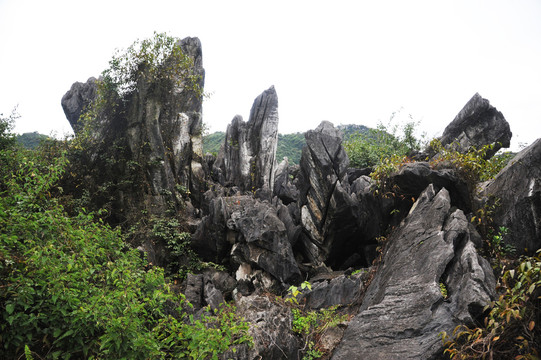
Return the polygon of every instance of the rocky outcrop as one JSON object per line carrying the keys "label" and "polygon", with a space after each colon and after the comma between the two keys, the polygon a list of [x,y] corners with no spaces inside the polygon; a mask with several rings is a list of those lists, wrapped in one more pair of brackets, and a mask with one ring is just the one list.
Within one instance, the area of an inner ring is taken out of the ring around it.
{"label": "rocky outcrop", "polygon": [[62,97],[61,104],[66,117],[75,133],[79,131],[79,127],[78,122],[81,114],[87,109],[97,96],[97,82],[96,78],[92,77],[87,80],[87,83],[76,82],[72,85],[70,90]]}
{"label": "rocky outcrop", "polygon": [[417,198],[422,191],[430,184],[434,184],[438,188],[446,188],[449,192],[454,205],[468,213],[472,208],[470,196],[470,190],[465,182],[457,177],[453,169],[433,169],[428,162],[411,162],[403,165],[397,173],[391,175],[389,182],[398,187],[398,191],[405,196]]}
{"label": "rocky outcrop", "polygon": [[[161,89],[166,91],[151,91],[151,84],[147,83],[142,76],[137,85],[137,89],[130,101],[127,112],[127,134],[125,134],[133,159],[140,164],[144,164],[145,172],[150,191],[146,195],[148,207],[151,212],[157,214],[162,213],[176,198],[170,194],[175,194],[177,183],[189,190],[193,185],[196,194],[202,192],[201,184],[204,179],[201,162],[202,152],[202,142],[201,138],[202,128],[202,96],[181,82],[171,89]],[[182,49],[184,54],[193,60],[194,66],[190,70],[199,80],[199,85],[201,89],[204,81],[204,71],[202,67],[200,40],[196,38],[187,38],[180,41],[179,45]],[[155,96],[156,92],[162,95]]]}
{"label": "rocky outcrop", "polygon": [[[388,249],[380,266],[366,293],[359,313],[351,322],[332,359],[429,359],[441,351],[442,343],[437,333],[443,331],[452,332],[457,325],[464,323],[472,323],[474,318],[481,315],[483,306],[489,303],[494,293],[495,281],[490,264],[476,253],[471,238],[475,237],[462,210],[452,210],[449,194],[445,189],[438,191],[431,184],[417,200],[406,219],[389,240]],[[446,286],[449,297],[445,298],[439,287],[440,281]]]}
{"label": "rocky outcrop", "polygon": [[503,147],[505,148],[509,147],[512,134],[508,123],[502,114],[495,107],[491,106],[488,100],[482,98],[477,92],[468,102],[451,123],[446,127],[440,140],[444,147],[452,146],[457,150],[461,152],[467,152],[470,148],[474,147],[478,149],[485,145],[494,144],[494,148],[487,153],[487,157],[490,157]]}
{"label": "rocky outcrop", "polygon": [[541,245],[541,139],[539,139],[515,156],[505,168],[490,182],[486,184],[482,192],[486,198],[490,198],[489,202],[499,201],[499,205],[495,207],[492,217],[494,224],[508,228],[508,233],[503,241],[515,247],[518,253],[533,254]]}
{"label": "rocky outcrop", "polygon": [[302,237],[302,244],[304,248],[304,254],[309,261],[313,263],[325,262],[332,256],[331,252],[342,248],[349,242],[356,241],[360,235],[358,212],[358,203],[350,196],[347,175],[349,160],[342,146],[342,135],[330,122],[324,121],[315,130],[306,132],[306,145],[303,149],[300,165],[300,173],[299,206],[302,224],[306,236]]}
{"label": "rocky outcrop", "polygon": [[231,266],[242,266],[246,264],[255,269],[262,269],[283,284],[298,283],[301,279],[300,271],[294,258],[286,227],[277,215],[276,209],[269,202],[257,200],[250,196],[233,196],[229,197],[219,197],[211,201],[212,212],[203,219],[193,239],[193,246],[200,255],[212,260],[231,257]]}
{"label": "rocky outcrop", "polygon": [[268,360],[283,359],[299,359],[301,344],[299,338],[292,333],[291,328],[291,324],[293,320],[293,316],[289,308],[280,306],[276,303],[271,301],[268,297],[254,294],[249,296],[239,297],[236,302],[239,316],[245,319],[250,325],[250,334],[253,338],[253,348],[243,345],[238,346],[235,352],[229,352],[221,355],[220,359],[250,360],[255,359],[264,359]]}
{"label": "rocky outcrop", "polygon": [[[180,198],[179,190],[190,191],[194,200],[199,200],[199,196],[205,191],[205,176],[202,163],[202,95],[180,79],[176,81],[166,82],[158,84],[151,81],[152,76],[139,76],[135,91],[125,94],[123,99],[111,107],[117,110],[101,109],[98,113],[92,136],[94,140],[92,147],[87,150],[91,164],[87,167],[95,167],[102,164],[94,163],[100,158],[114,159],[117,164],[115,168],[109,170],[107,181],[114,184],[126,183],[128,177],[137,178],[139,193],[135,194],[126,192],[113,194],[113,198],[122,199],[118,207],[124,209],[135,204],[152,214],[162,214],[168,210],[177,210]],[[79,116],[96,97],[97,86],[95,78],[91,78],[86,84],[75,83],[62,99],[62,105],[66,115],[75,132],[80,131]],[[197,79],[195,87],[203,88],[204,78],[201,44],[198,38],[185,38],[177,44],[192,63],[188,71],[191,79]],[[137,164],[136,170],[130,169],[128,164]],[[94,179],[99,183],[103,179]]]}
{"label": "rocky outcrop", "polygon": [[235,116],[231,123],[227,128],[225,141],[214,165],[215,171],[221,174],[223,185],[232,186],[237,186],[243,191],[260,192],[262,197],[270,199],[274,184],[274,174],[276,166],[276,152],[278,137],[278,98],[273,85],[256,98],[252,107],[248,123],[244,122],[241,116]]}
{"label": "rocky outcrop", "polygon": [[294,177],[291,171],[288,158],[284,156],[284,159],[280,162],[276,168],[275,173],[275,177],[273,191],[273,196],[276,196],[286,205],[297,201],[299,195],[298,190],[295,185],[291,181],[290,176]]}
{"label": "rocky outcrop", "polygon": [[351,275],[342,274],[337,276],[327,275],[321,275],[316,278],[311,278],[309,281],[312,285],[310,290],[303,293],[299,298],[300,302],[305,301],[305,306],[311,309],[317,309],[326,308],[339,305],[344,306],[355,304],[360,304],[361,296],[365,292],[364,282],[368,275],[368,270],[362,270],[359,274]]}

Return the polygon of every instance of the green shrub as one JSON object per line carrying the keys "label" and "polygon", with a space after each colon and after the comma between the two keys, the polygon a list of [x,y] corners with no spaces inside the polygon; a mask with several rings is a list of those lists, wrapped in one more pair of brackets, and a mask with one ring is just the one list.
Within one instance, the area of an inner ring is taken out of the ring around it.
{"label": "green shrub", "polygon": [[391,127],[392,118],[387,126],[381,123],[379,123],[376,129],[371,129],[367,132],[360,132],[355,135],[350,136],[349,140],[345,141],[343,145],[346,152],[350,160],[350,166],[363,168],[375,166],[379,164],[385,159],[394,156],[400,157],[409,156],[414,152],[419,150],[421,146],[421,140],[417,139],[414,134],[418,124],[415,122],[409,122],[401,127],[401,134],[397,134],[400,128],[396,125]]}
{"label": "green shrub", "polygon": [[440,334],[445,346],[445,352],[450,358],[467,359],[538,359],[541,343],[541,329],[540,325],[541,317],[541,249],[539,249],[534,257],[525,257],[512,269],[504,271],[500,281],[501,296],[484,309],[489,312],[482,326],[472,327],[464,325],[458,326],[451,335],[444,332]]}
{"label": "green shrub", "polygon": [[[182,295],[173,292],[165,278],[163,269],[158,267],[146,268],[146,263],[139,252],[124,243],[119,229],[113,229],[100,221],[98,214],[83,211],[74,216],[68,216],[53,194],[57,191],[56,184],[64,171],[67,161],[63,153],[52,162],[38,153],[8,150],[0,150],[2,156],[11,151],[12,162],[2,171],[0,201],[0,358],[7,359],[27,358],[52,359],[91,358],[110,359],[195,358],[202,354],[213,357],[233,345],[249,341],[245,323],[236,316],[233,308],[226,308],[220,313],[195,321],[187,318],[183,309],[188,305]],[[196,344],[204,345],[195,339],[206,339],[204,353],[193,352]],[[216,324],[229,325],[226,329],[218,329]],[[188,350],[193,351],[184,357]]]}
{"label": "green shrub", "polygon": [[328,329],[335,327],[340,323],[348,319],[348,315],[340,315],[336,312],[339,307],[335,306],[318,310],[311,310],[307,311],[299,302],[298,296],[304,292],[311,290],[311,285],[308,281],[304,281],[300,287],[295,286],[291,286],[288,291],[288,296],[285,301],[290,305],[293,316],[292,327],[293,332],[301,336],[303,340],[303,360],[307,360],[318,359],[324,355],[323,349],[321,348],[320,339]]}

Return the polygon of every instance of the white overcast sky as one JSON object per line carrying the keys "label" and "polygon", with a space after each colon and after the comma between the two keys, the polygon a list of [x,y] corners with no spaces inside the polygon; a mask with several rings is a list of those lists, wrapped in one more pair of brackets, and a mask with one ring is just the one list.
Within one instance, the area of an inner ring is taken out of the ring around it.
{"label": "white overcast sky", "polygon": [[280,0],[268,1],[202,0],[150,1],[0,0],[0,112],[7,116],[16,105],[21,116],[14,131],[62,135],[71,131],[60,104],[61,98],[76,80],[83,82],[105,69],[115,49],[128,47],[137,39],[148,38],[156,31],[178,37],[195,36],[201,38],[206,76],[205,90],[212,96],[204,102],[204,120],[212,131],[224,131],[234,115],[239,114],[247,120],[254,98],[273,84],[279,96],[280,133],[312,130],[324,119],[337,125],[353,123],[374,126],[380,121],[387,122],[392,113],[401,110],[402,119],[411,114],[429,136],[438,135],[477,91],[502,112],[510,124],[513,135],[512,148],[518,148],[519,143],[530,143],[541,136],[541,0],[502,0],[354,1]]}

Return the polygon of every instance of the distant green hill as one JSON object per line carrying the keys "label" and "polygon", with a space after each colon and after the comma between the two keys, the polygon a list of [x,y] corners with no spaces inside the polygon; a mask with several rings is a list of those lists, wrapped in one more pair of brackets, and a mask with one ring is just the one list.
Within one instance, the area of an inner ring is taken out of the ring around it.
{"label": "distant green hill", "polygon": [[[276,158],[278,162],[282,161],[283,157],[288,157],[290,163],[298,164],[300,161],[303,146],[305,145],[305,140],[304,133],[294,133],[290,134],[279,134],[278,137],[277,151]],[[204,153],[217,154],[225,138],[225,132],[216,132],[203,137],[203,149]],[[363,125],[351,125],[338,125],[337,128],[341,130],[344,135],[343,139],[347,140],[354,134],[358,132],[366,132],[370,129]]]}
{"label": "distant green hill", "polygon": [[204,136],[203,137],[203,153],[210,153],[212,154],[217,155],[223,142],[224,142],[225,137],[225,133],[223,132],[215,132],[208,135]]}
{"label": "distant green hill", "polygon": [[41,134],[37,132],[28,132],[30,133],[25,133],[21,135],[17,135],[16,138],[17,142],[18,142],[24,147],[28,149],[36,149],[42,140],[46,140],[49,139],[49,136]]}

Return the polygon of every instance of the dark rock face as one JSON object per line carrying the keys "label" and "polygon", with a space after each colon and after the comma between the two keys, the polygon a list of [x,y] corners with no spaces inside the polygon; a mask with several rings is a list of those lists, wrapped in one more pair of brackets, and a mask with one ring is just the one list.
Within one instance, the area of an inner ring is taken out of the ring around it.
{"label": "dark rock face", "polygon": [[[483,306],[489,303],[494,294],[495,280],[489,263],[478,255],[470,239],[472,235],[468,222],[461,210],[452,210],[448,191],[442,189],[438,194],[431,184],[421,195],[402,224],[389,240],[389,246],[383,261],[367,291],[359,313],[351,322],[332,359],[429,359],[441,351],[442,344],[438,335],[440,331],[452,332],[457,325],[470,322],[479,315]],[[438,285],[441,280],[446,284],[449,298],[445,300]]]}
{"label": "dark rock face", "polygon": [[256,98],[252,107],[249,120],[246,124],[238,114],[227,128],[225,142],[214,165],[217,171],[222,175],[226,186],[236,185],[243,191],[261,192],[263,198],[270,199],[274,184],[274,174],[276,166],[276,152],[278,137],[278,98],[273,86]]}
{"label": "dark rock face", "polygon": [[97,87],[96,78],[92,77],[87,80],[87,83],[76,82],[72,85],[70,90],[62,97],[61,104],[66,117],[75,133],[77,133],[79,129],[78,124],[79,117],[83,112],[93,101],[97,95]]}
{"label": "dark rock face", "polygon": [[512,134],[508,123],[502,114],[495,107],[491,106],[488,100],[483,98],[477,93],[476,93],[446,128],[440,140],[443,146],[455,146],[457,151],[466,152],[472,147],[480,148],[485,145],[496,143],[493,149],[486,155],[490,157],[502,147],[506,148],[509,147]]}
{"label": "dark rock face", "polygon": [[313,263],[323,262],[329,259],[333,250],[343,248],[343,244],[356,239],[359,235],[358,203],[349,195],[349,185],[347,175],[349,160],[342,146],[342,135],[331,123],[324,121],[315,130],[306,132],[306,145],[303,149],[300,165],[301,170],[299,182],[300,186],[299,205],[302,225],[307,236],[302,238],[304,247],[305,256]]}
{"label": "dark rock face", "polygon": [[312,289],[299,299],[306,298],[306,307],[313,309],[319,309],[337,305],[348,305],[360,302],[359,301],[361,296],[364,292],[363,280],[368,273],[366,273],[347,276],[346,275],[342,275],[326,280],[321,280],[317,281],[311,278]]}
{"label": "dark rock face", "polygon": [[541,245],[541,139],[539,139],[515,156],[511,161],[483,190],[483,194],[487,197],[492,197],[500,200],[500,204],[495,210],[493,217],[494,224],[508,228],[509,232],[504,241],[514,246],[518,253],[524,253],[533,254]]}
{"label": "dark rock face", "polygon": [[469,197],[470,192],[466,183],[462,181],[455,175],[453,170],[449,169],[433,170],[427,162],[414,162],[403,165],[398,173],[391,176],[391,183],[396,184],[404,195],[417,198],[422,191],[430,184],[434,184],[438,188],[446,188],[450,193],[454,205],[468,212],[473,208]]}
{"label": "dark rock face", "polygon": [[246,263],[255,268],[262,269],[284,284],[298,283],[301,279],[300,271],[294,258],[286,227],[278,217],[275,208],[268,203],[257,200],[250,196],[232,196],[213,199],[211,205],[212,212],[204,218],[193,239],[193,245],[199,254],[211,259],[220,258],[230,255],[232,262],[238,266]]}

